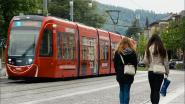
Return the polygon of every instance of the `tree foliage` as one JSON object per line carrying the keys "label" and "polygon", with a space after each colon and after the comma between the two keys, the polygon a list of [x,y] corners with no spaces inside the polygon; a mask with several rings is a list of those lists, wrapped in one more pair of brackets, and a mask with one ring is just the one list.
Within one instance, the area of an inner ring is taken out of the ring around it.
{"label": "tree foliage", "polygon": [[41,0],[0,0],[0,33],[1,37],[6,37],[7,31],[9,24],[9,23],[13,16],[18,15],[20,14],[18,13],[29,14],[33,14],[37,13],[38,9],[40,9]]}
{"label": "tree foliage", "polygon": [[178,20],[172,21],[170,21],[168,28],[161,32],[161,37],[167,49],[173,52],[175,52],[179,49],[181,49],[184,53],[185,51],[185,40],[184,42],[185,36],[185,17],[179,19]]}
{"label": "tree foliage", "polygon": [[[102,27],[105,21],[105,20],[104,16],[101,15],[97,13],[97,6],[96,2],[93,2],[92,7],[89,7],[89,2],[90,4],[91,0],[74,0],[74,20],[75,22],[79,22],[90,26],[97,27]],[[66,19],[70,20],[70,14],[69,16],[70,9],[69,0],[51,0],[49,4],[49,13],[54,16],[60,17]]]}
{"label": "tree foliage", "polygon": [[141,57],[141,60],[143,58],[145,51],[147,43],[147,37],[146,36],[142,34],[143,35],[140,35],[137,45],[137,50],[139,58]]}
{"label": "tree foliage", "polygon": [[[6,37],[9,24],[9,23],[13,16],[18,15],[21,13],[26,14],[37,14],[38,10],[42,10],[42,4],[43,0],[0,0],[0,37]],[[96,27],[102,27],[105,21],[105,18],[99,14],[97,13],[97,9],[96,2],[93,2],[93,6],[91,7],[88,6],[88,3],[92,1],[90,0],[74,0],[74,20],[77,22],[84,23],[84,24]],[[48,6],[49,4],[49,11],[48,11],[51,15],[67,19],[69,19],[69,0],[47,0],[49,1]]]}
{"label": "tree foliage", "polygon": [[[108,5],[99,3],[97,4],[98,10],[98,12],[101,14],[105,12],[103,11],[110,10],[120,10],[120,13],[118,23],[115,30],[121,34],[126,34],[126,30],[128,30],[128,27],[132,25],[133,23],[134,18],[135,20],[135,16],[138,16],[139,22],[141,27],[145,27],[146,21],[146,16],[148,19],[148,24],[153,23],[155,21],[161,20],[162,19],[169,15],[167,14],[162,13],[164,14],[154,13],[156,12],[152,11],[139,9],[135,10],[133,10],[126,8],[121,7],[117,7],[110,5]],[[113,25],[112,21],[108,15],[107,17],[105,17],[107,21],[106,22],[103,27],[105,30],[114,31]],[[117,17],[117,14],[113,14],[112,18],[113,17]]]}

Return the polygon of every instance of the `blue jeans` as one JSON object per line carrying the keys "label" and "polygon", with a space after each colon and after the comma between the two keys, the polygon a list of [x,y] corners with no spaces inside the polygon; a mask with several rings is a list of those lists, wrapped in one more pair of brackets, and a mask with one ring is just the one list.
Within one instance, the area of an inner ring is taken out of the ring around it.
{"label": "blue jeans", "polygon": [[120,104],[129,104],[130,95],[130,91],[131,83],[119,83],[120,87],[120,92],[119,96],[120,98]]}

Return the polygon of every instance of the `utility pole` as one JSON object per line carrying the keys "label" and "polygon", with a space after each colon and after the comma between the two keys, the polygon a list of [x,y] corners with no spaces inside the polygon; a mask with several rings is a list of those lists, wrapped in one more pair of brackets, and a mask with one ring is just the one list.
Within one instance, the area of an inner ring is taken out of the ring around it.
{"label": "utility pole", "polygon": [[44,15],[48,16],[48,0],[43,0],[43,15]]}
{"label": "utility pole", "polygon": [[184,11],[185,9],[185,0],[184,1]]}
{"label": "utility pole", "polygon": [[73,0],[72,0],[69,2],[70,6],[70,20],[73,21],[73,18],[74,14],[73,14],[74,2]]}

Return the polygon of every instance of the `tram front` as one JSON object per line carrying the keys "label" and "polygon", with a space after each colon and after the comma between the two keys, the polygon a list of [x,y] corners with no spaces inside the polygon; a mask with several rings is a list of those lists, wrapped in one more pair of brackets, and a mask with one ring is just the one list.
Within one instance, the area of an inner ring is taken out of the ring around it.
{"label": "tram front", "polygon": [[38,39],[41,26],[41,25],[43,18],[42,16],[18,16],[14,17],[10,24],[9,32],[8,37],[7,51],[6,64],[8,77],[11,79],[12,77],[12,79],[16,77],[36,77],[37,75],[38,70],[37,65],[34,64],[35,53],[37,42]]}

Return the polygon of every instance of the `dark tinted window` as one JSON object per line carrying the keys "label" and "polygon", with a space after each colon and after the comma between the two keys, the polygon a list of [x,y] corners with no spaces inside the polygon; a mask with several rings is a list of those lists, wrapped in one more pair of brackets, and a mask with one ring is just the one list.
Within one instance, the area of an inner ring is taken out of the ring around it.
{"label": "dark tinted window", "polygon": [[43,35],[42,40],[40,46],[40,56],[52,56],[53,52],[53,46],[52,42],[53,44],[52,31],[49,29],[45,29],[43,33]]}

